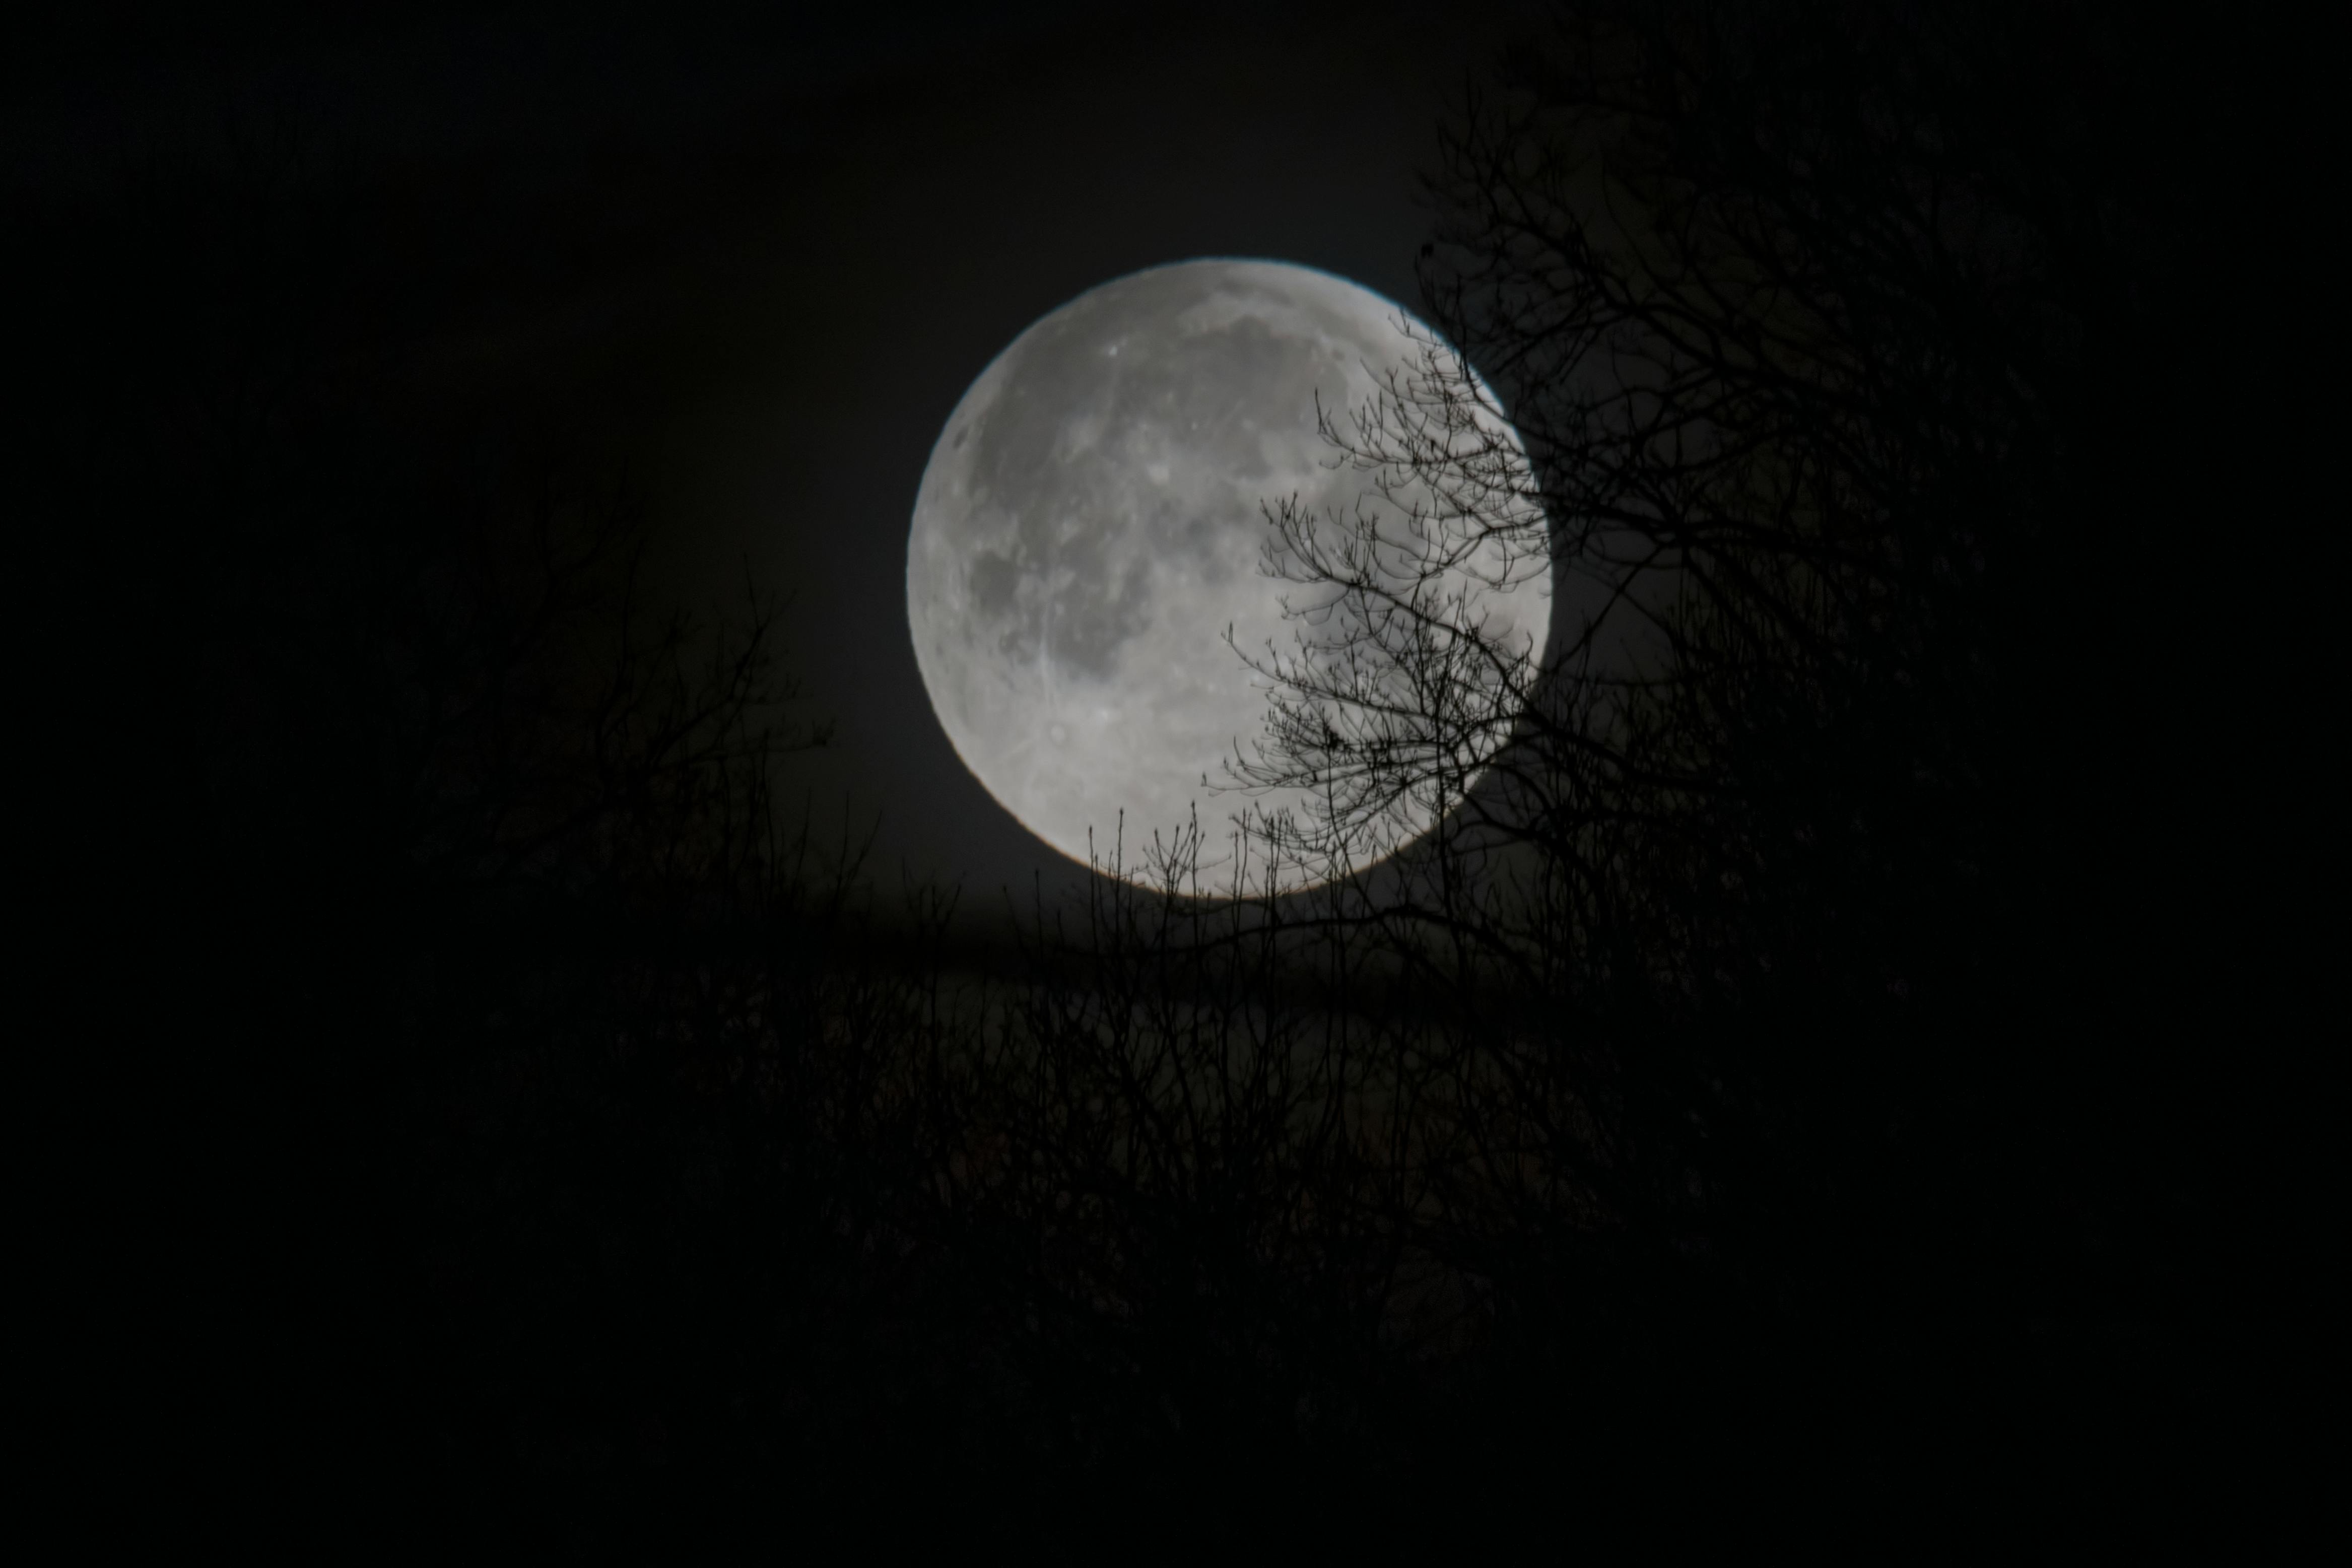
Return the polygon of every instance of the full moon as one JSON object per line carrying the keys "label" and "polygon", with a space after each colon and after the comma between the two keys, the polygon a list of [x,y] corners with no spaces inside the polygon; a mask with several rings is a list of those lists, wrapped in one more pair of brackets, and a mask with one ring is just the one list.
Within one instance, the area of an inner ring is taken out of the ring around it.
{"label": "full moon", "polygon": [[[1291,499],[1313,513],[1346,517],[1382,500],[1367,475],[1339,460],[1317,429],[1317,403],[1340,420],[1418,369],[1428,329],[1381,295],[1324,271],[1269,261],[1211,259],[1154,267],[1096,287],[1034,323],[998,355],[966,392],[938,438],[918,492],[908,547],[907,597],[913,644],[932,706],[960,757],[997,801],[1057,852],[1108,868],[1117,832],[1127,874],[1139,875],[1140,848],[1198,820],[1212,852],[1250,809],[1310,810],[1303,794],[1230,792],[1223,765],[1262,733],[1267,685],[1237,653],[1295,645],[1282,596],[1297,589],[1266,574],[1267,507]],[[1547,618],[1531,603],[1514,606],[1539,655]]]}

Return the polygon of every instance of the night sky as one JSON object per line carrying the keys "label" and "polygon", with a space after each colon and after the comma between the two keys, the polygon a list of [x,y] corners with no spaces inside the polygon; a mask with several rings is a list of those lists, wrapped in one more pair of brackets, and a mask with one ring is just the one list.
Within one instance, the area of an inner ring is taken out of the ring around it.
{"label": "night sky", "polygon": [[778,651],[835,738],[797,777],[811,810],[873,830],[876,869],[962,883],[976,894],[1082,878],[995,806],[954,757],[928,708],[904,625],[904,545],[916,487],[938,430],[971,379],[1030,322],[1093,285],[1150,265],[1203,256],[1263,256],[1325,268],[1407,302],[1427,217],[1417,187],[1440,110],[1507,25],[1482,6],[1451,7],[1445,25],[1361,7],[1108,5],[697,15],[648,7],[394,14],[222,29],[87,26],[67,68],[19,97],[13,113],[35,177],[87,189],[112,162],[237,120],[297,123],[406,255],[373,267],[359,292],[415,297],[415,379],[400,395],[518,427],[552,423],[639,486],[654,519],[653,571],[688,603],[728,611],[749,586],[791,603]]}
{"label": "night sky", "polygon": [[[1426,1544],[1549,1538],[1654,1557],[2152,1555],[2187,1542],[2232,1562],[2311,1484],[2273,1439],[2313,1413],[2342,1224],[2314,982],[2335,971],[2326,585],[2311,537],[2337,510],[2296,466],[2329,444],[2307,382],[2326,288],[2305,229],[2318,112],[2277,67],[2310,44],[2234,7],[2172,25],[2105,5],[1133,4],[61,7],[0,57],[17,553],[36,949],[16,1041],[37,1143],[63,1395],[38,1429],[116,1528],[330,1559],[720,1561],[992,1538],[1072,1556]],[[973,378],[1029,324],[1098,283],[1207,256],[1321,267],[1418,310],[1458,341],[1527,432],[1560,548],[1638,560],[1624,601],[1657,620],[1652,686],[1549,669],[1474,813],[1506,844],[1440,831],[1370,883],[1276,906],[1144,897],[1035,840],[970,776],[930,712],[905,623],[909,516],[932,443]],[[790,750],[762,774],[708,654],[759,623],[764,611]]]}

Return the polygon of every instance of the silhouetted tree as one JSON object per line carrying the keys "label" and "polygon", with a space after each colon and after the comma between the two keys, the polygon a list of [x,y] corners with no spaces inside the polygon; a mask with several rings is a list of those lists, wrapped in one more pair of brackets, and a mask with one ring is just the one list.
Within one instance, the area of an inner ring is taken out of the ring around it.
{"label": "silhouetted tree", "polygon": [[[1277,506],[1267,570],[1293,585],[1297,645],[1245,653],[1276,688],[1266,736],[1235,782],[1319,789],[1320,811],[1257,828],[1288,853],[1349,873],[1331,913],[1396,953],[1456,1010],[1447,1094],[1423,1102],[1455,1129],[1422,1234],[1496,1294],[1532,1354],[1585,1336],[1613,1295],[1664,1321],[1667,1296],[1781,1334],[1832,1381],[1874,1359],[1892,1385],[1924,1392],[1981,1378],[2019,1396],[2048,1370],[2026,1319],[2045,1312],[2081,1344],[2168,1266],[2105,1247],[2078,1225],[2186,1226],[2154,1156],[2195,1117],[2194,1035],[2164,1002],[2193,965],[2206,1009],[2229,1006],[2226,972],[2185,933],[2212,928],[2213,859],[2186,846],[2159,890],[2142,812],[2187,810],[2215,773],[2150,758],[2137,731],[2183,690],[2154,614],[2161,562],[2226,502],[2229,470],[2173,329],[2188,301],[2227,297],[2228,261],[2182,192],[2221,189],[2222,153],[2163,108],[2191,85],[2233,103],[2244,85],[2176,34],[2101,6],[1568,6],[1448,133],[1422,283],[1440,333],[1371,405],[1325,413],[1326,436],[1390,503],[1329,517]],[[1356,847],[1405,800],[1447,814],[1390,865],[1367,873]],[[1549,577],[1556,605],[1549,647],[1495,630],[1496,595]],[[2071,1398],[2147,1400],[2112,1363],[2070,1369]],[[1480,371],[1501,393],[1528,455],[1494,429]],[[2164,1332],[2210,1353],[2211,1327],[2184,1312]],[[1918,1392],[1955,1421],[1988,1407]]]}

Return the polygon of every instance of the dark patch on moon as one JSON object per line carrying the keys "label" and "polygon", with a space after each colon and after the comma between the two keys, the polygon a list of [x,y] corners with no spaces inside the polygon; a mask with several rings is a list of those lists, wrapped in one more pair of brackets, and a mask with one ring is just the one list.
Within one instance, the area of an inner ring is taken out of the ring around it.
{"label": "dark patch on moon", "polygon": [[1015,612],[1021,587],[1026,576],[1026,567],[1017,559],[994,552],[984,552],[976,556],[971,565],[969,584],[976,616],[986,622],[1007,625],[1007,632],[998,643],[999,652],[1016,658],[1034,656],[1034,650],[1021,648],[1011,640],[1017,628]]}

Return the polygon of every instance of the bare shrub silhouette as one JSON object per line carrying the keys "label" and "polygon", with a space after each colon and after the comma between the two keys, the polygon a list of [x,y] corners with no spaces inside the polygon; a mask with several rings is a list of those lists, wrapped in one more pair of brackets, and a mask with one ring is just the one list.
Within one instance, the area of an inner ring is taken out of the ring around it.
{"label": "bare shrub silhouette", "polygon": [[[2042,1364],[2018,1306],[1984,1302],[1969,1281],[2007,1278],[2084,1336],[2119,1312],[2154,1260],[2090,1255],[2050,1222],[2052,1197],[2159,1228],[2163,1184],[2082,1183],[2084,1160],[2145,1163],[2195,1106],[2190,1038],[2150,1011],[2168,961],[2219,974],[2173,944],[2204,912],[2130,864],[2137,831],[2095,820],[2130,747],[2115,716],[2157,700],[2159,633],[2137,599],[2152,555],[2189,536],[2217,480],[2191,386],[2149,361],[2154,298],[2210,296],[2223,271],[2154,172],[2210,190],[2220,165],[2147,118],[2187,66],[2177,37],[2135,29],[2101,8],[1566,7],[1448,133],[1421,273],[1434,337],[1370,406],[1324,412],[1325,437],[1390,503],[1329,517],[1276,504],[1266,569],[1291,587],[1297,643],[1243,652],[1274,691],[1265,737],[1234,762],[1234,785],[1319,789],[1320,812],[1257,827],[1270,847],[1342,874],[1321,913],[1393,957],[1446,1012],[1445,1092],[1415,1101],[1449,1152],[1413,1221],[1526,1365],[1599,1364],[1601,1344],[1654,1344],[1661,1388],[1710,1363],[1686,1338],[1760,1333],[1832,1386],[1866,1364],[1965,1424],[1990,1416],[1951,1390],[1973,1378],[2022,1389]],[[1375,870],[1359,852],[1409,798],[1443,810],[1441,825]],[[1495,631],[1491,595],[1554,593],[1550,643]],[[1868,1398],[1822,1419],[1843,1427],[1933,1446],[1904,1413]],[[2151,1397],[2112,1362],[2072,1374],[2084,1403]],[[2152,770],[2121,791],[2132,812],[2197,791]],[[1528,457],[1492,427],[1485,376],[1507,403]],[[1706,1396],[1726,1422],[1747,1397],[1728,1383]]]}

